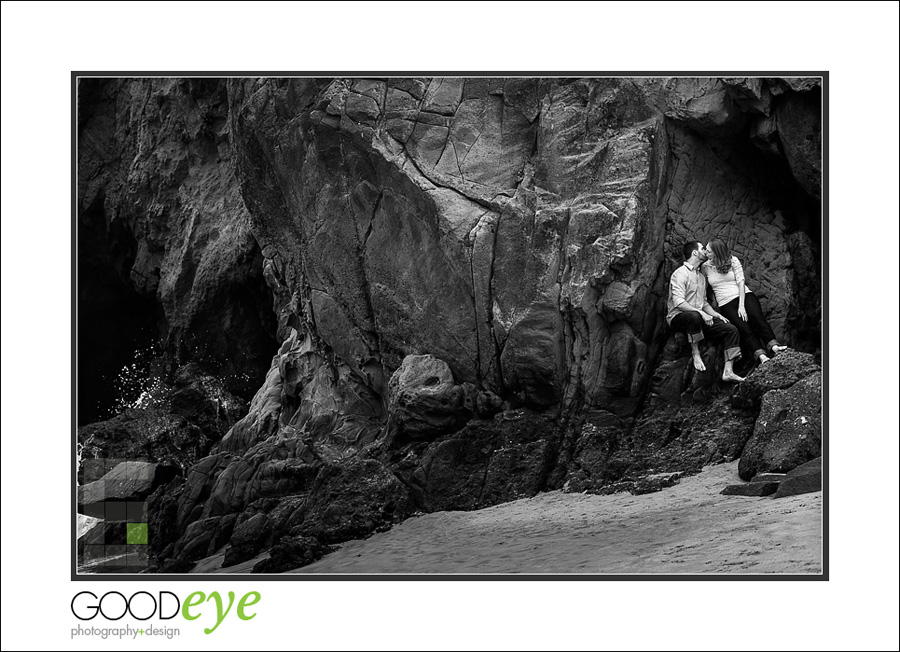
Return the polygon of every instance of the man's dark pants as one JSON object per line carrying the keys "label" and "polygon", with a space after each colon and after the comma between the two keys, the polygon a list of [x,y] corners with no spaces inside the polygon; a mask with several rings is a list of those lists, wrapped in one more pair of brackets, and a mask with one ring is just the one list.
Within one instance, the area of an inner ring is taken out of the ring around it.
{"label": "man's dark pants", "polygon": [[673,330],[687,333],[690,343],[697,343],[706,337],[714,341],[722,341],[725,347],[725,360],[730,361],[735,360],[741,356],[739,331],[735,326],[715,317],[711,325],[707,325],[703,317],[698,312],[684,311],[674,316],[669,324]]}

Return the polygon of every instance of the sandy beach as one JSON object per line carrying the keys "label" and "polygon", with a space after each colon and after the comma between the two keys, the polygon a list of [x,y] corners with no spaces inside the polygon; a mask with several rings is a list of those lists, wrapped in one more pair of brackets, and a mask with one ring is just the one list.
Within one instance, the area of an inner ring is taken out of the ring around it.
{"label": "sandy beach", "polygon": [[295,573],[579,573],[692,573],[743,574],[750,573],[817,574],[822,571],[822,492],[776,499],[719,495],[725,485],[739,483],[736,462],[708,467],[699,475],[688,477],[675,486],[656,493],[644,495],[617,494],[606,496],[552,492],[473,512],[442,512],[412,518],[387,532],[344,544],[340,550]]}
{"label": "sandy beach", "polygon": [[[443,512],[416,516],[385,532],[341,545],[339,550],[310,565],[291,572],[309,574],[633,574],[818,574],[822,572],[822,491],[779,499],[720,495],[726,485],[739,483],[737,461],[705,468],[701,474],[683,478],[679,484],[659,492],[637,496],[623,493],[606,496],[552,492],[472,512]],[[200,562],[194,572],[247,573],[262,557],[222,570],[220,555]]]}

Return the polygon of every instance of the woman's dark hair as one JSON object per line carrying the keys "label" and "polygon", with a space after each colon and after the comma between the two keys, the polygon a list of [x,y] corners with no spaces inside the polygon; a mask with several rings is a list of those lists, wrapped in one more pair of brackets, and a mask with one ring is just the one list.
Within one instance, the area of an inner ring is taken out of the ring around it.
{"label": "woman's dark hair", "polygon": [[731,270],[732,264],[732,255],[726,243],[720,239],[714,239],[709,242],[709,247],[712,251],[713,257],[711,261],[712,266],[721,274],[726,274]]}

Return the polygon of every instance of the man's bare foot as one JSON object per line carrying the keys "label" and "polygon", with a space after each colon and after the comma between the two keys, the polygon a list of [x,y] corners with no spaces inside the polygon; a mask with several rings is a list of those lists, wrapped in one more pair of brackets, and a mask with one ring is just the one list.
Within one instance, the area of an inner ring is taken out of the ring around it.
{"label": "man's bare foot", "polygon": [[769,357],[763,354],[762,354],[758,356],[758,360],[759,364],[762,364],[771,360],[770,359]]}
{"label": "man's bare foot", "polygon": [[788,346],[778,345],[773,345],[771,348],[772,352],[777,355],[777,354],[787,350]]}
{"label": "man's bare foot", "polygon": [[693,356],[693,361],[695,369],[701,372],[706,370],[705,364],[704,364],[702,359],[698,353]]}
{"label": "man's bare foot", "polygon": [[728,382],[740,382],[744,381],[744,378],[739,376],[732,372],[725,371],[722,376],[722,380]]}

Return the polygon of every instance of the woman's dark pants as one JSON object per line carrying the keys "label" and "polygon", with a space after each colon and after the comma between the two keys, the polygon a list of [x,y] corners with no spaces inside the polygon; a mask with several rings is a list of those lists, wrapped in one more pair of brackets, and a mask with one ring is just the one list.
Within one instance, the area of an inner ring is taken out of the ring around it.
{"label": "woman's dark pants", "polygon": [[771,348],[779,343],[771,327],[764,316],[760,303],[753,292],[747,292],[745,296],[745,308],[749,321],[745,321],[737,314],[740,302],[738,297],[719,307],[719,312],[728,319],[736,326],[739,332],[742,347],[748,352],[752,352],[753,359],[758,359],[760,355],[767,354],[771,355]]}

